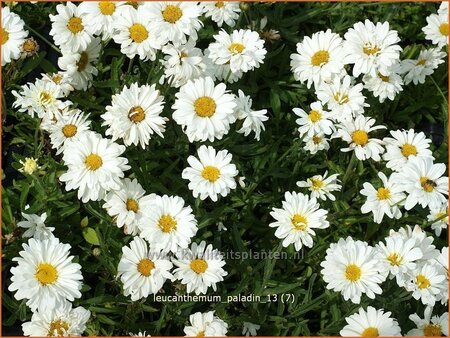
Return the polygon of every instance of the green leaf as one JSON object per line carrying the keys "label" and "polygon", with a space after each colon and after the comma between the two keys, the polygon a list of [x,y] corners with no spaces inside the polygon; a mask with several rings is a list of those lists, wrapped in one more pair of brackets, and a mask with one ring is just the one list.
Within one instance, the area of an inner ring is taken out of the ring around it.
{"label": "green leaf", "polygon": [[100,245],[100,241],[99,240],[96,232],[93,228],[87,227],[88,228],[84,228],[82,232],[84,239],[89,243],[95,245]]}

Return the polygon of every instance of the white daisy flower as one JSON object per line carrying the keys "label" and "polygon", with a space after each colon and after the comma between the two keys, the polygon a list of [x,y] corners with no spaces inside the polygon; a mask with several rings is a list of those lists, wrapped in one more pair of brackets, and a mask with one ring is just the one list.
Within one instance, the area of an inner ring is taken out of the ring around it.
{"label": "white daisy flower", "polygon": [[409,319],[418,327],[407,332],[407,336],[422,336],[426,337],[437,336],[441,336],[443,335],[448,336],[448,312],[443,313],[440,317],[436,315],[432,317],[433,307],[427,306],[424,311],[424,319],[421,318],[415,313],[409,316]]}
{"label": "white daisy flower", "polygon": [[17,170],[20,171],[18,172],[29,174],[27,175],[32,175],[35,171],[41,168],[37,163],[37,159],[36,159],[32,157],[27,157],[23,160],[19,160],[19,163],[23,166]]}
{"label": "white daisy flower", "polygon": [[145,191],[136,179],[125,178],[121,181],[121,185],[120,189],[110,191],[105,197],[103,207],[114,220],[116,225],[120,228],[124,228],[124,234],[138,235],[139,231],[138,224],[143,215],[144,211],[150,208],[154,198],[154,194],[149,195],[145,195]]}
{"label": "white daisy flower", "polygon": [[228,324],[218,317],[214,315],[214,311],[210,311],[205,313],[197,312],[189,316],[189,321],[191,325],[184,327],[184,332],[187,337],[199,337],[226,336],[228,328]]}
{"label": "white daisy flower", "polygon": [[300,117],[296,122],[298,126],[298,130],[301,136],[306,134],[310,137],[314,136],[313,135],[322,133],[327,135],[331,135],[334,131],[334,127],[333,122],[329,119],[331,116],[330,112],[326,111],[322,106],[321,102],[317,101],[310,104],[310,110],[307,114],[303,109],[299,108],[294,108],[293,111],[296,115]]}
{"label": "white daisy flower", "polygon": [[61,113],[57,112],[55,115],[57,121],[53,124],[48,126],[47,130],[50,134],[50,140],[53,148],[57,149],[56,155],[64,152],[66,146],[73,142],[82,140],[83,138],[90,129],[90,125],[89,114],[86,115],[78,109],[66,109]]}
{"label": "white daisy flower", "polygon": [[71,80],[66,72],[61,71],[56,73],[50,74],[42,74],[42,78],[41,80],[45,82],[51,82],[59,86],[63,96],[66,97],[70,94],[70,92],[74,90],[73,86],[70,84]]}
{"label": "white daisy flower", "polygon": [[388,22],[381,23],[377,21],[376,25],[367,18],[364,23],[360,22],[355,23],[354,26],[347,31],[344,36],[345,39],[344,46],[348,53],[348,63],[354,64],[353,71],[353,76],[358,77],[361,73],[369,74],[373,77],[377,76],[377,71],[387,75],[387,69],[399,61],[400,55],[402,48],[397,44],[401,41],[396,30],[390,30]]}
{"label": "white daisy flower", "polygon": [[341,79],[339,76],[335,76],[329,83],[323,82],[316,88],[316,95],[323,105],[327,105],[333,116],[336,121],[342,121],[350,119],[364,113],[364,107],[368,107],[369,105],[365,103],[365,98],[362,94],[363,85],[361,83],[354,85],[351,84],[351,77],[347,75]]}
{"label": "white daisy flower", "polygon": [[54,308],[50,308],[43,311],[37,311],[32,314],[31,321],[22,324],[22,328],[25,336],[53,336],[57,337],[68,336],[81,336],[84,332],[86,328],[86,324],[89,319],[91,314],[90,311],[82,307],[72,308],[72,304],[69,302],[65,302]]}
{"label": "white daisy flower", "polygon": [[315,32],[311,37],[305,36],[302,42],[296,44],[297,53],[291,54],[291,59],[290,66],[296,80],[306,84],[309,89],[313,83],[317,87],[322,81],[331,79],[334,74],[339,75],[344,68],[346,61],[347,54],[343,46],[343,41],[341,37],[329,29],[326,31]]}
{"label": "white daisy flower", "polygon": [[[48,214],[44,212],[42,215],[30,214],[25,213],[21,212],[22,216],[25,220],[17,223],[17,226],[23,228],[28,229],[23,233],[22,237],[27,238],[32,237],[38,240],[43,240],[55,237],[52,232],[56,229],[53,227],[46,227],[45,222]],[[28,209],[28,204],[25,209]]]}
{"label": "white daisy flower", "polygon": [[237,105],[235,109],[236,115],[239,120],[244,120],[242,127],[236,132],[243,133],[245,137],[250,134],[251,131],[255,132],[255,139],[259,141],[260,139],[260,133],[265,130],[264,122],[268,120],[267,109],[257,110],[258,111],[252,110],[252,100],[250,96],[245,95],[243,91],[239,89],[238,91],[238,95],[236,98],[236,103]]}
{"label": "white daisy flower", "polygon": [[448,34],[449,34],[449,30],[448,15],[432,14],[426,18],[427,25],[421,29],[425,34],[425,39],[430,40],[434,44],[441,48],[448,44],[449,39]]}
{"label": "white daisy flower", "polygon": [[329,227],[329,223],[326,219],[328,212],[320,208],[315,197],[309,198],[309,196],[301,193],[291,192],[285,192],[285,199],[282,203],[282,209],[276,208],[272,208],[270,214],[276,221],[269,224],[269,227],[276,227],[275,237],[283,239],[282,246],[287,247],[293,243],[296,250],[300,251],[303,245],[310,248],[313,246],[313,237],[315,233],[314,229],[324,229]]}
{"label": "white daisy flower", "polygon": [[154,250],[166,252],[170,251],[176,253],[178,250],[187,248],[190,243],[192,238],[197,232],[197,222],[190,206],[185,206],[185,202],[181,197],[175,196],[156,196],[153,197],[150,205],[143,211],[143,217],[140,219],[139,226],[141,232],[140,236],[148,241]]}
{"label": "white daisy flower", "polygon": [[31,238],[27,243],[21,244],[24,250],[19,252],[20,257],[16,257],[11,260],[18,262],[17,266],[11,268],[12,278],[8,290],[12,292],[16,291],[14,297],[18,300],[27,299],[27,304],[33,312],[37,309],[41,311],[48,311],[55,308],[67,300],[72,302],[76,298],[81,298],[80,292],[82,283],[81,266],[76,263],[72,263],[73,256],[69,256],[71,245],[60,243],[58,238],[50,238],[42,241]]}
{"label": "white daisy flower", "polygon": [[98,38],[93,38],[91,42],[88,45],[86,49],[83,49],[76,53],[72,52],[64,53],[58,60],[58,65],[65,73],[69,79],[71,85],[77,90],[87,90],[92,84],[93,77],[97,75],[98,71],[95,65],[97,63],[101,49],[101,40]]}
{"label": "white daisy flower", "polygon": [[337,127],[337,131],[334,137],[339,137],[350,145],[348,148],[342,148],[341,151],[345,152],[354,151],[358,160],[364,160],[372,158],[375,162],[381,160],[380,154],[384,153],[384,148],[382,147],[383,141],[375,138],[369,138],[369,133],[375,130],[386,129],[386,126],[374,126],[376,120],[360,115],[355,118],[355,120],[347,120],[342,122]]}
{"label": "white daisy flower", "polygon": [[407,130],[409,131],[401,130],[389,131],[393,138],[385,137],[383,141],[386,147],[386,152],[383,156],[383,160],[387,161],[386,166],[395,171],[401,171],[411,158],[415,157],[422,158],[429,158],[434,160],[432,153],[429,149],[431,142],[423,132],[416,133],[413,129]]}
{"label": "white daisy flower", "polygon": [[421,50],[417,59],[407,59],[402,61],[400,70],[404,77],[405,86],[406,85],[412,82],[416,85],[425,83],[425,77],[433,74],[435,69],[437,69],[439,65],[445,62],[446,53],[439,50],[439,48],[428,48],[430,49]]}
{"label": "white daisy flower", "polygon": [[447,229],[448,227],[449,220],[448,213],[448,205],[447,203],[441,206],[442,207],[430,209],[430,213],[427,217],[428,222],[433,222],[431,226],[431,229],[435,231],[436,236],[440,236],[442,232],[443,229]]}
{"label": "white daisy flower", "polygon": [[13,60],[19,59],[21,54],[21,48],[28,34],[28,32],[24,30],[24,21],[16,14],[10,11],[9,7],[5,6],[7,7],[2,7],[1,14],[1,22],[2,26],[1,37],[1,66],[4,66],[9,63]]}
{"label": "white daisy flower", "polygon": [[369,74],[364,75],[363,79],[365,88],[373,93],[374,97],[378,98],[380,103],[383,103],[387,98],[392,101],[393,101],[398,93],[403,90],[403,81],[401,77],[398,73],[400,70],[398,66],[395,70],[392,66],[387,72],[386,75],[379,72],[374,77]]}
{"label": "white daisy flower", "polygon": [[82,9],[71,2],[67,2],[63,4],[56,5],[57,15],[49,15],[50,19],[52,23],[52,27],[49,34],[53,36],[55,44],[60,47],[63,53],[76,53],[83,50],[86,50],[93,37],[94,31],[92,24],[83,13]]}
{"label": "white daisy flower", "polygon": [[201,201],[208,197],[215,202],[218,200],[218,194],[224,197],[229,194],[231,190],[236,188],[236,183],[235,176],[239,175],[236,167],[232,162],[232,155],[226,150],[216,151],[213,147],[201,145],[197,152],[198,158],[190,155],[187,160],[190,166],[184,169],[182,173],[182,178],[189,180],[188,188],[193,191],[194,198],[200,197]]}
{"label": "white daisy flower", "polygon": [[186,43],[188,38],[195,40],[197,40],[197,32],[203,25],[199,18],[202,13],[202,7],[196,2],[188,2],[184,1],[180,2],[172,2],[167,1],[163,2],[146,2],[143,7],[146,9],[145,14],[154,25],[156,29],[154,34],[158,35],[165,44],[168,41],[177,45]]}
{"label": "white daisy flower", "polygon": [[440,300],[444,297],[448,297],[447,294],[446,289],[448,281],[447,276],[447,272],[438,264],[426,262],[417,266],[417,268],[409,273],[410,277],[405,286],[406,290],[412,292],[412,297],[417,300],[421,300],[424,305],[429,305],[434,306],[435,302]]}
{"label": "white daisy flower", "polygon": [[165,124],[168,119],[164,117],[160,116],[164,107],[163,97],[153,84],[152,86],[147,85],[139,86],[138,83],[132,83],[129,88],[125,86],[120,93],[112,96],[112,104],[106,107],[106,113],[101,116],[104,121],[102,126],[109,126],[105,133],[107,136],[111,135],[113,140],[122,139],[127,147],[132,144],[139,145],[145,149],[154,133],[162,138],[165,131]]}
{"label": "white daisy flower", "polygon": [[234,73],[239,71],[246,72],[255,68],[259,68],[260,64],[262,64],[267,51],[264,47],[264,40],[262,40],[257,32],[249,30],[234,30],[230,35],[223,29],[216,35],[214,35],[215,42],[211,43],[208,48],[210,53],[208,55],[214,63],[218,65],[229,64],[231,72]]}
{"label": "white daisy flower", "polygon": [[60,176],[60,181],[66,183],[66,191],[78,189],[78,197],[84,203],[90,200],[98,201],[104,198],[108,191],[120,189],[120,179],[124,177],[124,171],[129,170],[128,159],[119,156],[125,151],[125,147],[102,137],[94,132],[88,132],[83,139],[72,143],[66,147],[63,157],[64,163],[68,168],[67,172]]}
{"label": "white daisy flower", "polygon": [[189,142],[220,139],[229,132],[230,124],[234,123],[236,119],[234,112],[236,106],[235,97],[226,90],[226,86],[222,83],[215,85],[211,77],[194,79],[193,81],[189,80],[186,84],[181,87],[179,92],[175,94],[176,99],[172,107],[175,110],[172,116],[176,123],[182,126],[184,133],[188,136]]}
{"label": "white daisy flower", "polygon": [[316,134],[311,137],[305,135],[303,139],[305,143],[303,149],[311,153],[312,154],[314,154],[321,150],[327,150],[330,148],[328,140],[323,133],[318,133],[320,134]]}
{"label": "white daisy flower", "polygon": [[80,11],[82,11],[86,20],[87,21],[92,23],[92,28],[93,34],[97,35],[101,35],[103,41],[110,39],[114,33],[114,26],[113,28],[114,21],[118,19],[119,13],[118,9],[124,4],[123,2],[113,1],[83,1],[79,6]]}
{"label": "white daisy flower", "polygon": [[448,177],[442,176],[446,171],[446,165],[441,163],[435,165],[432,159],[421,157],[412,157],[399,173],[394,173],[395,177],[394,179],[403,186],[404,190],[408,195],[405,204],[405,210],[411,210],[416,204],[420,204],[423,208],[427,207],[432,208],[437,208],[446,203],[447,199],[444,195],[448,195]]}
{"label": "white daisy flower", "polygon": [[299,181],[295,184],[299,187],[307,187],[310,192],[310,196],[313,198],[324,200],[330,199],[331,201],[335,201],[335,196],[331,193],[334,191],[340,191],[342,187],[339,183],[341,182],[337,178],[340,174],[334,174],[327,177],[329,171],[325,171],[324,175],[315,175],[305,181]]}
{"label": "white daisy flower", "polygon": [[389,336],[401,336],[401,329],[396,319],[390,317],[392,312],[384,312],[384,309],[377,310],[369,305],[365,311],[361,306],[357,313],[345,318],[347,324],[340,332],[340,336],[357,336],[366,337]]}
{"label": "white daisy flower", "polygon": [[202,3],[205,17],[211,17],[211,20],[217,23],[218,27],[222,27],[224,23],[231,27],[234,27],[237,19],[239,18],[241,10],[240,9],[240,2],[224,1],[218,1],[216,2],[206,2]]}
{"label": "white daisy flower", "polygon": [[243,326],[242,335],[249,336],[256,336],[257,334],[257,330],[261,329],[260,328],[260,325],[251,323],[249,322],[243,322]]}
{"label": "white daisy flower", "polygon": [[393,176],[388,179],[384,173],[379,172],[378,175],[382,182],[382,186],[376,189],[374,187],[371,183],[367,182],[363,183],[363,188],[360,192],[362,195],[367,197],[366,201],[361,207],[361,212],[365,214],[372,212],[374,217],[374,222],[380,224],[385,214],[390,218],[399,219],[402,215],[399,206],[406,196],[403,192],[403,188],[401,185],[397,184]]}
{"label": "white daisy flower", "polygon": [[350,237],[344,240],[342,237],[337,243],[332,243],[326,252],[325,260],[321,262],[323,278],[327,284],[326,288],[342,293],[344,300],[349,300],[356,304],[360,303],[362,294],[366,294],[371,299],[375,299],[375,294],[381,294],[382,290],[379,285],[386,279],[379,261],[376,249],[361,241],[355,241]]}
{"label": "white daisy flower", "polygon": [[155,294],[160,290],[167,279],[172,280],[173,276],[170,271],[174,265],[169,260],[161,254],[148,248],[147,243],[139,237],[134,237],[129,246],[125,246],[121,249],[123,254],[119,262],[118,269],[118,274],[123,284],[124,295],[127,296],[131,295],[131,300],[134,301],[147,297],[151,294]]}
{"label": "white daisy flower", "polygon": [[136,9],[131,6],[122,6],[119,12],[120,14],[114,22],[112,27],[117,31],[113,36],[114,41],[121,46],[121,52],[131,59],[138,55],[140,59],[145,61],[148,60],[154,61],[156,58],[156,53],[161,47],[164,42],[156,33],[156,27],[155,23],[151,21],[146,11],[143,6],[140,6]]}
{"label": "white daisy flower", "polygon": [[223,277],[228,274],[222,267],[226,264],[221,253],[210,244],[206,247],[206,242],[202,241],[198,246],[197,243],[192,243],[190,249],[183,249],[176,253],[176,258],[172,258],[172,261],[176,267],[174,274],[175,279],[180,280],[182,285],[183,284],[187,286],[187,293],[193,292],[197,295],[206,293],[208,288],[212,287],[215,292],[217,289],[216,283],[223,281]]}

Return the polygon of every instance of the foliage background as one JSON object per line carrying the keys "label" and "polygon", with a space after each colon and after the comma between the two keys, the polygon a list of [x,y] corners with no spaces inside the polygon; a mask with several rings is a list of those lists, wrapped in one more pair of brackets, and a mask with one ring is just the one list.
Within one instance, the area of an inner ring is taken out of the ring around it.
{"label": "foliage background", "polygon": [[[253,108],[268,108],[270,118],[259,142],[236,133],[236,124],[223,140],[214,142],[215,149],[228,149],[247,185],[215,203],[194,199],[181,175],[188,156],[194,154],[199,144],[189,144],[180,127],[170,120],[164,138],[154,138],[146,150],[131,145],[124,153],[132,165],[127,177],[136,178],[148,193],[180,195],[193,207],[200,228],[195,241],[205,240],[221,251],[253,251],[284,250],[293,255],[293,246],[283,250],[269,225],[272,220],[269,214],[270,208],[280,206],[285,191],[300,191],[295,182],[327,170],[340,174],[345,186],[334,203],[329,201],[321,206],[329,211],[330,228],[318,232],[313,249],[302,249],[301,257],[284,260],[227,260],[226,270],[229,274],[216,292],[225,300],[227,295],[261,295],[289,293],[296,295],[294,304],[272,303],[154,303],[151,299],[132,302],[122,295],[120,282],[115,279],[122,246],[131,241],[113,223],[99,202],[80,203],[75,192],[66,192],[57,177],[65,170],[61,159],[51,148],[48,137],[39,130],[39,121],[10,108],[14,100],[11,91],[47,72],[56,71],[57,53],[35,34],[47,35],[50,28],[49,14],[55,14],[56,3],[18,3],[13,10],[24,20],[31,35],[39,41],[41,48],[38,56],[10,64],[2,69],[2,263],[3,335],[21,335],[21,323],[31,318],[31,311],[9,293],[11,259],[21,250],[21,231],[16,225],[26,204],[30,205],[29,213],[48,213],[47,225],[56,227],[54,235],[73,246],[71,252],[82,266],[84,281],[82,298],[73,302],[92,311],[86,334],[101,336],[125,335],[142,329],[153,335],[181,335],[191,313],[215,309],[217,315],[229,324],[229,335],[241,335],[243,321],[261,324],[260,335],[338,335],[345,322],[344,318],[363,306],[369,305],[391,311],[405,334],[414,324],[407,317],[414,312],[423,313],[423,306],[390,280],[383,284],[384,293],[373,301],[364,296],[360,305],[345,302],[340,294],[327,291],[320,275],[320,264],[330,243],[349,235],[374,245],[388,234],[389,230],[418,223],[430,231],[426,220],[427,210],[415,208],[399,220],[385,219],[382,224],[374,224],[371,215],[362,215],[359,208],[364,201],[358,193],[365,181],[378,182],[376,172],[386,170],[383,163],[358,161],[354,167],[349,165],[351,154],[339,152],[344,142],[333,139],[330,151],[311,155],[304,151],[296,130],[294,107],[306,108],[314,99],[313,92],[294,80],[290,70],[289,57],[302,37],[329,28],[341,35],[358,20],[389,21],[392,29],[398,30],[404,49],[402,58],[416,57],[422,45],[429,45],[420,29],[426,25],[425,18],[439,7],[437,3],[246,3],[247,10],[241,16],[236,27],[243,28],[254,22],[253,29],[258,29],[261,18],[268,17],[267,27],[280,31],[281,40],[265,44],[268,53],[262,67],[245,75],[238,83],[226,86],[236,92],[240,89],[253,98]],[[412,128],[426,133],[433,141],[432,150],[437,162],[447,163],[448,74],[446,61],[423,85],[405,87],[395,100],[380,104],[369,92],[364,91],[370,106],[365,113],[390,129]],[[94,84],[87,92],[77,92],[68,96],[79,108],[91,114],[93,129],[102,133],[100,116],[114,93],[132,82],[157,83],[162,72],[159,63],[131,60],[120,54],[120,49],[112,40],[104,47]],[[37,157],[42,169],[31,177],[18,173],[19,162],[26,156]],[[209,19],[204,19],[205,26],[200,32],[198,47],[205,49],[218,29]],[[166,101],[164,115],[170,118],[175,89],[158,85]],[[162,289],[167,294],[184,291],[180,284],[167,282]],[[439,249],[446,244],[447,232],[434,240]],[[225,233],[217,231],[217,221],[222,221],[228,229]],[[388,131],[378,131],[376,136],[388,136]]]}

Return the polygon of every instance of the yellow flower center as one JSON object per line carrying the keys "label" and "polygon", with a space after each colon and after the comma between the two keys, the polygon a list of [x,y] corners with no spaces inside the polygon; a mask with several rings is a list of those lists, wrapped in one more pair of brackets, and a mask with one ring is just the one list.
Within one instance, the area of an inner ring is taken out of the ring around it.
{"label": "yellow flower center", "polygon": [[239,54],[243,52],[245,48],[245,46],[243,44],[239,43],[232,43],[228,48],[231,53],[235,54]]}
{"label": "yellow flower center", "polygon": [[173,24],[177,22],[182,16],[183,12],[182,11],[178,6],[172,5],[168,5],[162,12],[163,17],[165,21]]}
{"label": "yellow flower center", "polygon": [[350,281],[353,282],[354,282],[358,281],[361,277],[361,268],[358,266],[354,264],[350,264],[346,267],[345,272],[345,278]]}
{"label": "yellow flower center", "polygon": [[317,145],[321,143],[322,139],[321,137],[317,136],[313,136],[312,141],[313,139],[313,143]]}
{"label": "yellow flower center", "polygon": [[321,116],[322,116],[320,112],[315,110],[311,110],[308,115],[308,117],[311,121],[311,122],[315,123],[321,120]]}
{"label": "yellow flower center", "polygon": [[92,171],[95,171],[101,167],[103,163],[102,159],[99,155],[92,153],[85,158],[85,162],[86,168]]}
{"label": "yellow flower center", "polygon": [[56,269],[53,265],[46,263],[40,263],[37,268],[36,271],[35,276],[38,281],[43,285],[46,285],[55,283],[58,278],[58,274]]}
{"label": "yellow flower center", "polygon": [[417,65],[425,65],[425,64],[427,60],[425,59],[419,59],[416,64]]}
{"label": "yellow flower center", "polygon": [[83,20],[79,17],[73,17],[68,20],[67,28],[74,34],[76,34],[82,31],[83,31],[84,27],[82,21]]}
{"label": "yellow flower center", "polygon": [[436,336],[442,336],[442,334],[441,325],[437,324],[427,324],[423,329],[424,335],[425,337]]}
{"label": "yellow flower center", "polygon": [[216,104],[214,100],[211,97],[207,96],[203,96],[199,98],[197,98],[194,102],[194,109],[197,115],[201,117],[210,117],[214,115],[216,108]]}
{"label": "yellow flower center", "polygon": [[154,262],[147,258],[143,258],[145,259],[140,260],[138,264],[137,265],[137,269],[140,274],[146,277],[147,277],[151,275],[151,271],[155,268],[155,266]]}
{"label": "yellow flower center", "polygon": [[51,103],[53,101],[53,97],[51,93],[47,91],[41,91],[39,95],[39,101],[42,105],[46,105]]}
{"label": "yellow flower center", "polygon": [[52,77],[52,81],[56,84],[60,84],[61,80],[62,80],[62,76],[59,74],[54,74]]}
{"label": "yellow flower center", "polygon": [[76,135],[77,131],[77,126],[72,124],[66,124],[62,129],[62,131],[64,135],[66,138],[70,138]]}
{"label": "yellow flower center", "polygon": [[172,216],[167,214],[162,216],[161,217],[158,222],[158,225],[163,232],[165,233],[169,233],[173,231],[177,226],[177,222]]}
{"label": "yellow flower center", "polygon": [[368,142],[368,133],[363,130],[357,130],[352,133],[352,141],[356,144],[361,146],[365,146]]}
{"label": "yellow flower center", "polygon": [[291,222],[294,228],[294,229],[302,231],[306,230],[307,226],[307,218],[304,216],[300,214],[294,214],[291,219]]}
{"label": "yellow flower center", "polygon": [[377,337],[379,336],[379,332],[377,328],[375,327],[369,327],[365,329],[364,329],[362,333],[361,334],[362,337]]}
{"label": "yellow flower center", "polygon": [[411,155],[417,155],[417,150],[415,146],[411,144],[404,144],[401,149],[401,152],[404,157],[408,157]]}
{"label": "yellow flower center", "polygon": [[36,42],[32,39],[26,39],[22,46],[23,51],[27,53],[31,53],[35,52],[38,46]]}
{"label": "yellow flower center", "polygon": [[224,2],[220,1],[218,2],[216,2],[215,7],[220,8],[224,7]]}
{"label": "yellow flower center", "polygon": [[220,176],[220,171],[217,167],[213,166],[205,166],[201,173],[202,177],[210,182],[215,183],[213,182],[217,181]]}
{"label": "yellow flower center", "polygon": [[314,66],[320,66],[328,62],[329,60],[329,55],[328,51],[322,50],[321,50],[317,52],[311,57],[311,64]]}
{"label": "yellow flower center", "polygon": [[442,35],[447,36],[448,36],[448,33],[449,27],[448,23],[443,23],[439,26],[439,30]]}
{"label": "yellow flower center", "polygon": [[378,77],[384,82],[389,82],[390,78],[391,77],[383,75],[380,73],[378,73]]}
{"label": "yellow flower center", "polygon": [[310,179],[312,186],[313,190],[318,190],[323,187],[324,183],[323,180],[319,179],[312,178]]}
{"label": "yellow flower center", "polygon": [[115,12],[116,6],[113,2],[109,1],[100,1],[99,3],[99,7],[100,11],[103,15],[107,15],[109,16],[113,14]]}
{"label": "yellow flower center", "polygon": [[391,266],[399,266],[401,263],[403,259],[403,258],[400,254],[396,253],[391,253],[387,258],[387,259],[390,263]]}
{"label": "yellow flower center", "polygon": [[142,107],[138,106],[131,108],[128,114],[128,117],[132,122],[137,123],[141,122],[145,117],[145,113]]}
{"label": "yellow flower center", "polygon": [[130,37],[131,39],[132,40],[137,43],[140,43],[147,39],[149,35],[149,33],[145,27],[142,24],[136,23],[129,28]]}
{"label": "yellow flower center", "polygon": [[390,198],[390,190],[386,188],[382,187],[379,187],[377,191],[377,198],[380,200],[385,200]]}
{"label": "yellow flower center", "polygon": [[88,54],[84,51],[83,51],[80,56],[79,60],[76,64],[78,68],[77,67],[78,72],[84,71],[88,63]]}
{"label": "yellow flower center", "polygon": [[137,213],[139,209],[139,205],[137,201],[134,199],[130,199],[132,198],[128,199],[127,198],[126,205],[126,209],[129,211],[134,211],[132,212]]}
{"label": "yellow flower center", "polygon": [[187,53],[186,53],[183,51],[181,51],[179,55],[180,59],[182,59],[188,56]]}
{"label": "yellow flower center", "polygon": [[61,337],[65,336],[69,328],[69,323],[60,319],[53,321],[50,323],[48,332],[47,336],[54,336]]}
{"label": "yellow flower center", "polygon": [[424,289],[430,287],[430,283],[429,279],[427,279],[424,275],[420,274],[416,277],[416,283],[419,288],[420,289]]}
{"label": "yellow flower center", "polygon": [[1,33],[1,37],[2,45],[6,43],[9,39],[9,32],[8,32],[2,27]]}
{"label": "yellow flower center", "polygon": [[340,105],[341,105],[345,104],[349,102],[349,98],[347,94],[346,93],[336,92],[333,96],[334,100]]}
{"label": "yellow flower center", "polygon": [[208,267],[208,265],[206,261],[202,259],[195,259],[191,261],[190,266],[191,269],[198,274],[203,273],[205,272]]}
{"label": "yellow flower center", "polygon": [[205,335],[205,331],[199,331],[196,336],[196,337],[201,338],[203,338]]}
{"label": "yellow flower center", "polygon": [[432,180],[431,180],[427,177],[421,177],[420,179],[420,183],[423,189],[427,192],[432,192],[436,186],[436,183]]}
{"label": "yellow flower center", "polygon": [[367,55],[375,55],[379,53],[381,49],[376,46],[373,46],[369,45],[364,47],[363,48],[363,52]]}

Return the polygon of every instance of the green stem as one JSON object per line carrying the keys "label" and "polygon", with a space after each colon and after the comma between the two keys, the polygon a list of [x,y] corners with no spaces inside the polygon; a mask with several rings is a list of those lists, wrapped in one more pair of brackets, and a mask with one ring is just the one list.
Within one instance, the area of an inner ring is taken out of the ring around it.
{"label": "green stem", "polygon": [[440,87],[436,82],[432,76],[430,76],[430,77],[432,81],[436,87],[438,91],[444,100],[445,104],[445,106],[448,106],[448,102],[447,98],[442,91]]}
{"label": "green stem", "polygon": [[27,25],[25,25],[26,29],[27,29],[31,32],[38,37],[47,44],[53,49],[60,54],[61,54],[61,52],[59,48],[55,45],[52,43],[41,34],[34,29]]}
{"label": "green stem", "polygon": [[350,160],[343,178],[342,183],[342,190],[340,191],[344,192],[344,188],[353,170],[356,163],[357,159],[355,152],[353,150],[352,156]]}
{"label": "green stem", "polygon": [[39,141],[38,143],[40,129],[41,119],[38,119],[37,121],[37,125],[35,129],[34,140],[35,152],[35,156],[36,160],[38,158],[39,148]]}

